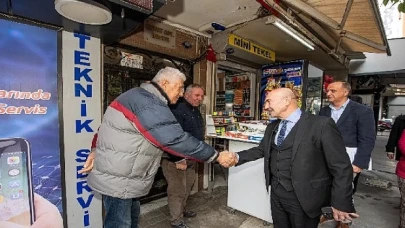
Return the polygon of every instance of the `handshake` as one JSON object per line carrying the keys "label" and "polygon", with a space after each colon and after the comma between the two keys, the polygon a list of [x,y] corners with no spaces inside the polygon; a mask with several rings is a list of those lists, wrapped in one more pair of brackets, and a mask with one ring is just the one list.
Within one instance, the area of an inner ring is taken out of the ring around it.
{"label": "handshake", "polygon": [[236,153],[227,151],[222,151],[224,152],[220,152],[218,158],[217,157],[217,162],[222,166],[226,168],[228,168],[234,166],[238,163],[238,157]]}

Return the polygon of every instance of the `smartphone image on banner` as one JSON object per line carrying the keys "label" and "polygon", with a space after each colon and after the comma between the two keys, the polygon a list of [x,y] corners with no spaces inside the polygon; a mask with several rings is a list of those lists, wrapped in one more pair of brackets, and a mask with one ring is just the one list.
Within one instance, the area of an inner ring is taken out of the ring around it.
{"label": "smartphone image on banner", "polygon": [[14,223],[25,226],[30,226],[35,220],[33,197],[32,174],[31,156],[30,147],[28,141],[22,138],[11,138],[9,139],[0,139],[0,222],[5,221]]}

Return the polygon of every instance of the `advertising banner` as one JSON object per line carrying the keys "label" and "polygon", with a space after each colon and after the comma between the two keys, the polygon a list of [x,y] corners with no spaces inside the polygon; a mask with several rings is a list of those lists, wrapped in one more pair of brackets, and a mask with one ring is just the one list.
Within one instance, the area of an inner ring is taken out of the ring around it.
{"label": "advertising banner", "polygon": [[260,98],[259,109],[261,112],[261,119],[270,119],[268,112],[263,111],[264,101],[267,93],[275,89],[284,87],[292,89],[296,94],[298,98],[299,96],[298,103],[301,108],[302,102],[302,96],[303,78],[304,74],[303,70],[304,66],[304,60],[299,60],[295,61],[269,65],[262,66],[262,76],[260,84]]}
{"label": "advertising banner", "polygon": [[91,188],[87,185],[87,174],[78,174],[78,171],[82,169],[90,150],[92,140],[101,122],[101,56],[101,46],[100,39],[79,33],[72,33],[63,31],[62,34],[62,56],[63,102],[64,145],[65,170],[67,206],[67,223],[69,228],[77,228],[86,227],[97,228],[102,227],[102,209],[101,196],[94,193]]}
{"label": "advertising banner", "polygon": [[63,210],[60,157],[60,136],[58,106],[58,74],[57,69],[58,47],[57,32],[53,30],[19,23],[6,20],[0,20],[0,124],[1,128],[0,135],[0,227],[13,227],[12,223],[29,226],[34,216],[33,197],[39,195],[56,206],[62,214]]}

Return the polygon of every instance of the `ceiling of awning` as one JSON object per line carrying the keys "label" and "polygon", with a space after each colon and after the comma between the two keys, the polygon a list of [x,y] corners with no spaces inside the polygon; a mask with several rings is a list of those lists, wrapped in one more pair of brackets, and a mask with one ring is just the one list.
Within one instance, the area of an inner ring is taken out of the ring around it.
{"label": "ceiling of awning", "polygon": [[[325,23],[316,16],[320,13],[335,25],[341,24],[349,0],[240,0],[217,1],[207,0],[172,0],[153,15],[173,23],[204,33],[207,25],[217,21],[235,34],[258,43],[266,48],[276,51],[276,61],[286,61],[299,58],[305,58],[327,69],[336,69],[348,67],[347,60],[364,57],[361,52],[384,53],[388,51],[385,35],[377,5],[376,0],[354,0],[343,29],[339,28],[336,29]],[[273,14],[288,23],[299,32],[311,40],[318,45],[314,51],[308,52],[301,44],[273,26],[266,24],[266,17]],[[275,4],[287,14],[291,15],[292,19],[285,18],[273,8],[265,7],[270,13],[263,14],[263,3],[271,2]],[[296,6],[297,2],[302,3],[317,13],[307,13],[307,12]],[[345,32],[360,41],[366,40],[369,45],[344,37],[340,40],[341,36]],[[314,37],[309,37],[305,31],[299,29],[301,26]],[[341,41],[339,48],[335,51],[337,44]],[[313,29],[313,25],[317,25],[317,29]]]}
{"label": "ceiling of awning", "polygon": [[[300,1],[296,0],[284,0],[283,2],[294,10],[294,12],[303,13],[317,23],[329,34],[333,37],[335,41],[339,41],[340,34],[345,32],[353,34],[361,40],[373,45],[367,45],[361,42],[356,41],[347,37],[342,37],[341,44],[340,46],[347,52],[360,52],[381,53],[385,53],[389,50],[384,30],[379,12],[377,0],[357,0],[353,1],[347,0],[304,0]],[[346,22],[342,28],[332,28],[328,22],[321,20],[323,15],[335,21],[337,25],[341,24],[343,18],[346,10],[349,10]],[[308,14],[305,8],[297,7],[297,3],[303,3],[317,10],[319,14]],[[348,2],[352,2],[351,7],[348,6]],[[320,14],[325,14],[318,17]]]}
{"label": "ceiling of awning", "polygon": [[322,67],[330,69],[343,69],[346,67],[317,47],[313,52],[308,52],[304,46],[285,33],[271,25],[266,25],[267,17],[259,18],[262,6],[254,0],[233,0],[223,1],[201,0],[176,0],[167,4],[154,14],[156,16],[179,25],[204,33],[205,31],[205,25],[215,22],[222,24],[233,33],[243,38],[254,42],[276,52],[276,61],[287,61],[297,59],[306,59]]}

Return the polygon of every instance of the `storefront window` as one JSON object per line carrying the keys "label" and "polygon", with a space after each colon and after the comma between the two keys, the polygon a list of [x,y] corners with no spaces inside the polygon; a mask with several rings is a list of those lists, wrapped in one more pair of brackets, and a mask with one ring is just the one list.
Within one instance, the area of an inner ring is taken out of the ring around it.
{"label": "storefront window", "polygon": [[310,64],[309,63],[308,70],[308,77],[307,90],[306,107],[306,111],[312,114],[318,114],[320,110],[322,101],[321,97],[322,95],[322,83],[323,71]]}

